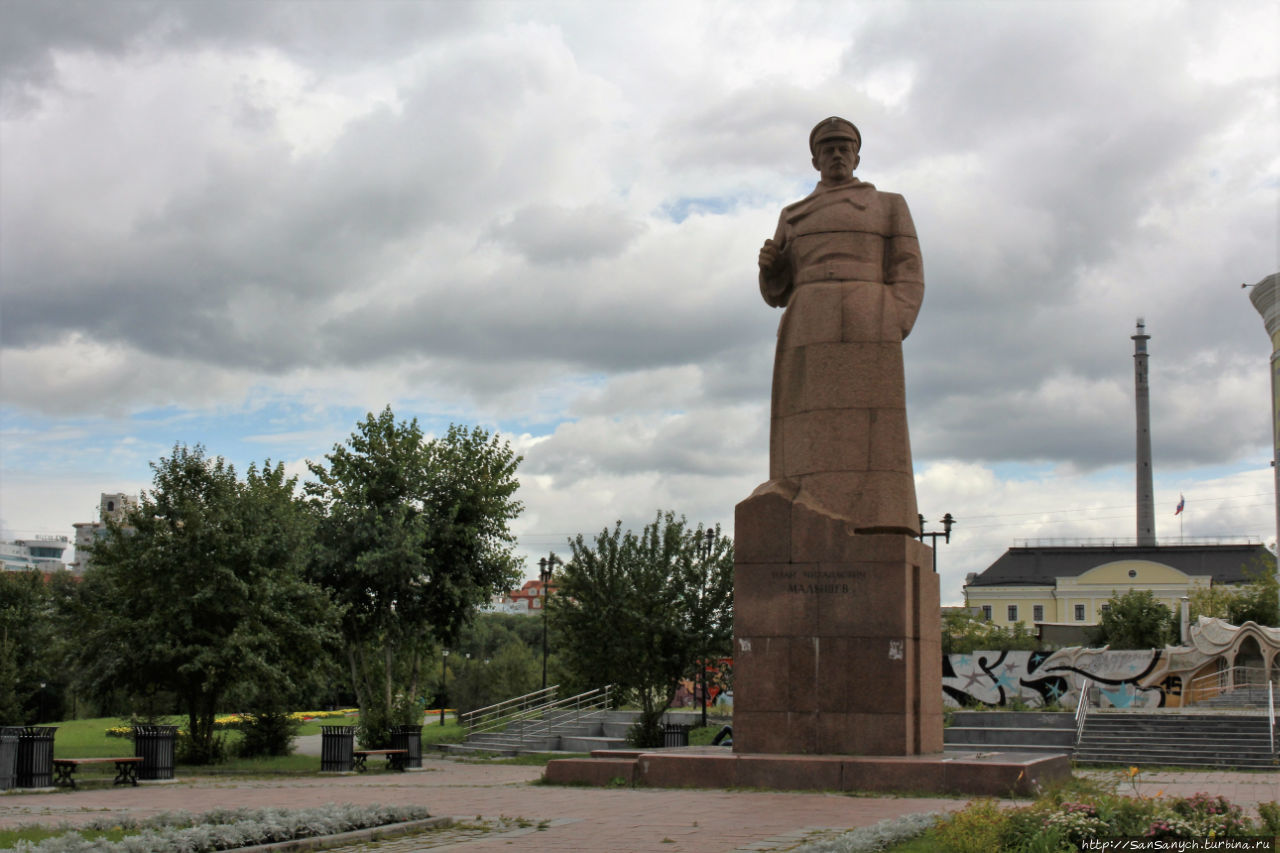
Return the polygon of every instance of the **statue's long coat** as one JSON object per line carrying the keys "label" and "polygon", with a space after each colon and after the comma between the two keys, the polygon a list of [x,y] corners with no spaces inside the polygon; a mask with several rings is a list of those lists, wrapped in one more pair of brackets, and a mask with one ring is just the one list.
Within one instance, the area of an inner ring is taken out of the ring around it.
{"label": "statue's long coat", "polygon": [[775,236],[783,262],[770,274],[761,273],[760,288],[767,304],[786,307],[779,328],[773,380],[770,446],[770,479],[814,508],[848,521],[857,532],[918,532],[919,528],[906,416],[902,342],[915,322],[924,292],[922,261],[914,226],[904,198],[855,179],[848,183],[829,186],[821,182],[810,196],[783,209]]}

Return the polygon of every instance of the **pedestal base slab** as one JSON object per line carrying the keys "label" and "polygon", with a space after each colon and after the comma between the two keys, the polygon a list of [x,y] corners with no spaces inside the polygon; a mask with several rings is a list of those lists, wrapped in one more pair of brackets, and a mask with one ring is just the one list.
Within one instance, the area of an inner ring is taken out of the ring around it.
{"label": "pedestal base slab", "polygon": [[1071,764],[1068,755],[1005,752],[952,752],[910,756],[792,755],[729,753],[721,747],[692,747],[652,751],[611,750],[600,757],[549,761],[543,779],[558,784],[617,785],[620,778],[627,784],[652,787],[737,788],[945,794],[1003,797],[1035,797],[1050,783],[1071,778]]}

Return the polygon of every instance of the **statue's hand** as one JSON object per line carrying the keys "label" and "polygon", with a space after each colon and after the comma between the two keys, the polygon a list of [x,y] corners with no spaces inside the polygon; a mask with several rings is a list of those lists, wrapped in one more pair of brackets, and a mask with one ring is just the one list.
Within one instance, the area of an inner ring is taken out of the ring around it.
{"label": "statue's hand", "polygon": [[760,269],[766,273],[772,272],[779,263],[781,258],[778,243],[772,239],[766,239],[759,254],[758,262]]}

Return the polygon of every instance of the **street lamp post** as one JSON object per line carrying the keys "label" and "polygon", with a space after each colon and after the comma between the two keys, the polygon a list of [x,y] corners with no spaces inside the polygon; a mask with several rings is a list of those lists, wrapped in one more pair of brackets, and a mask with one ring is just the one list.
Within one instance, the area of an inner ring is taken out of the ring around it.
{"label": "street lamp post", "polygon": [[560,562],[553,552],[547,557],[539,560],[541,586],[540,591],[543,629],[542,634],[542,688],[545,692],[547,682],[548,639],[546,606],[548,599],[549,583],[553,573],[554,566]]}
{"label": "street lamp post", "polygon": [[946,513],[941,521],[944,526],[943,531],[924,532],[925,519],[922,514],[918,514],[921,531],[919,538],[923,541],[924,538],[930,537],[933,549],[933,570],[936,575],[937,571],[937,559],[936,542],[939,537],[943,538],[944,542],[949,543],[952,526],[956,523],[954,518],[950,513]]}
{"label": "street lamp post", "polygon": [[[706,662],[704,658],[698,665],[700,687],[701,727],[707,727],[707,697]],[[696,547],[698,556],[704,563],[710,559],[714,546],[715,533],[714,529],[708,528],[702,536],[698,538]]]}
{"label": "street lamp post", "polygon": [[440,724],[442,727],[445,723],[446,687],[447,683],[446,664],[449,651],[445,648],[442,652],[442,678],[441,693]]}

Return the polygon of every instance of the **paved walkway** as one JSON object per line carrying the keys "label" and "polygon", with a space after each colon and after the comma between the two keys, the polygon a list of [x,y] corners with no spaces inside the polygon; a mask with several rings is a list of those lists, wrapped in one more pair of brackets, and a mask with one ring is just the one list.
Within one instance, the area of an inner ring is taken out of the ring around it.
{"label": "paved walkway", "polygon": [[[344,802],[424,805],[435,814],[465,818],[523,818],[533,823],[518,830],[471,839],[459,838],[442,849],[476,853],[491,851],[599,851],[603,853],[717,853],[788,849],[808,833],[861,826],[909,813],[958,809],[965,801],[957,799],[854,797],[837,794],[702,790],[577,788],[536,785],[543,768],[461,763],[428,757],[421,772],[262,780],[219,780],[211,777],[169,784],[49,793],[0,795],[0,824],[78,822],[113,812],[139,815],[181,809],[197,812],[216,807],[305,807]],[[1206,772],[1202,773],[1142,773],[1137,780],[1139,794],[1174,796],[1204,791],[1222,794],[1248,808],[1260,801],[1280,800],[1280,774]],[[429,837],[417,842],[410,838],[379,845],[381,852],[427,849]]]}

